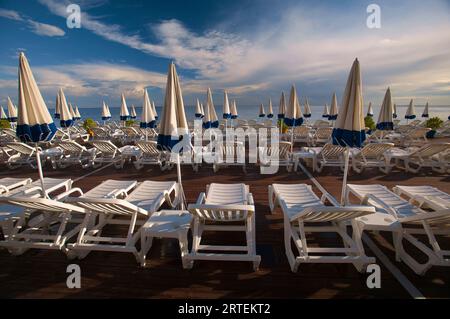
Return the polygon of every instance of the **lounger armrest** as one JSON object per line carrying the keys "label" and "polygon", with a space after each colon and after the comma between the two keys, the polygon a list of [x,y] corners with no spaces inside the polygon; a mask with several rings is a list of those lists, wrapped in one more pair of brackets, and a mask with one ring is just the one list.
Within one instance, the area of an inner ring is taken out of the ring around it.
{"label": "lounger armrest", "polygon": [[188,210],[190,211],[201,210],[201,209],[208,210],[237,211],[242,211],[253,212],[255,211],[255,207],[254,205],[232,204],[219,205],[201,204],[189,204],[188,206]]}
{"label": "lounger armrest", "polygon": [[77,193],[81,196],[83,195],[83,191],[80,188],[76,187],[78,188],[73,188],[56,196],[54,199],[55,200],[59,200],[67,198],[70,195]]}
{"label": "lounger armrest", "polygon": [[35,186],[30,188],[29,188],[23,191],[23,195],[24,193],[25,195],[31,193],[35,191],[40,191],[42,194],[42,190],[43,191],[41,186]]}
{"label": "lounger armrest", "polygon": [[375,207],[379,210],[383,210],[381,211],[386,212],[393,216],[397,218],[397,213],[395,209],[394,209],[389,205],[380,199],[375,196],[371,194],[366,194],[362,200],[361,199],[361,204],[366,205],[370,205],[369,201],[371,200],[381,206],[381,209],[377,207]]}
{"label": "lounger armrest", "polygon": [[332,205],[337,207],[341,205],[340,204],[331,194],[327,193],[323,193],[321,199],[322,203],[326,202],[325,201],[325,199],[329,199],[328,200]]}
{"label": "lounger armrest", "polygon": [[4,193],[8,193],[9,192],[8,188],[3,185],[0,185],[0,193],[2,189]]}
{"label": "lounger armrest", "polygon": [[201,192],[197,200],[196,205],[200,205],[204,203],[206,199],[206,195],[203,191],[202,194]]}
{"label": "lounger armrest", "polygon": [[400,218],[400,222],[404,223],[411,222],[417,222],[430,220],[434,219],[438,219],[441,220],[442,224],[448,225],[450,222],[450,209],[441,209],[443,210],[438,210],[436,211],[417,214],[411,216]]}
{"label": "lounger armrest", "polygon": [[247,201],[249,205],[254,205],[254,201],[253,196],[251,193],[248,193],[248,194],[247,198],[248,197]]}
{"label": "lounger armrest", "polygon": [[108,193],[105,197],[106,198],[114,198],[125,197],[127,195],[127,191],[124,189],[116,189]]}

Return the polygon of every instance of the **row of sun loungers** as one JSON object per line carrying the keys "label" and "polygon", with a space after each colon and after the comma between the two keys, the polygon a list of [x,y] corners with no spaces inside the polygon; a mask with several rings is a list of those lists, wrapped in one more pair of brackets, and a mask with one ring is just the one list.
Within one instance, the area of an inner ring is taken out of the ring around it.
{"label": "row of sun loungers", "polygon": [[[149,181],[144,182],[107,180],[85,193],[80,188],[72,188],[71,180],[45,179],[46,194],[42,193],[40,182],[27,179],[0,178],[0,205],[1,215],[0,224],[4,239],[0,244],[16,256],[30,249],[51,249],[63,251],[70,258],[85,258],[90,252],[103,251],[132,253],[140,265],[145,265],[147,252],[151,247],[152,237],[148,238],[146,234],[179,239],[184,268],[191,268],[196,260],[248,261],[257,269],[262,258],[256,253],[255,223],[256,215],[254,202],[249,187],[243,184],[210,184],[205,193],[200,194],[196,203],[188,205],[187,210],[172,210],[183,201],[177,183]],[[418,274],[423,274],[432,266],[450,266],[450,252],[439,248],[438,236],[450,234],[450,194],[429,186],[396,186],[392,191],[381,185],[348,185],[346,192],[346,206],[341,205],[327,192],[318,197],[309,184],[271,184],[268,190],[270,211],[274,212],[280,206],[284,222],[284,240],[287,259],[294,273],[302,263],[352,263],[358,271],[364,271],[367,265],[375,262],[375,258],[366,255],[362,241],[363,231],[391,231],[397,261],[402,261]],[[245,245],[210,244],[204,243],[203,233],[210,232],[245,232]],[[312,234],[337,233],[342,243],[342,247],[311,246]],[[418,262],[403,246],[404,239],[428,256],[426,262]],[[126,226],[122,234],[110,235],[105,233],[106,226],[111,224]],[[187,247],[187,231],[190,227],[192,231],[192,247],[190,253]],[[352,204],[352,198],[357,198],[357,205]],[[171,210],[160,210],[164,206]],[[141,241],[139,251],[136,244]]]}

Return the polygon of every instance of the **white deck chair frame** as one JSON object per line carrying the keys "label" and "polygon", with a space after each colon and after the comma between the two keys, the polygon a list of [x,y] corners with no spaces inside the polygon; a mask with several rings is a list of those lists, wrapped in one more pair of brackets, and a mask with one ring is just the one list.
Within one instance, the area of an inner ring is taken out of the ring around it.
{"label": "white deck chair frame", "polygon": [[83,168],[88,168],[93,166],[94,160],[96,156],[96,149],[94,148],[89,150],[85,147],[73,141],[63,141],[65,142],[60,142],[58,146],[63,150],[63,155],[56,161],[59,168],[65,168],[71,165],[79,165]]}
{"label": "white deck chair frame", "polygon": [[450,209],[450,194],[449,194],[434,187],[426,185],[422,186],[408,186],[398,185],[393,188],[393,190],[397,195],[406,197],[412,204],[416,204],[420,207],[429,208],[438,211],[436,210]]}
{"label": "white deck chair frame", "polygon": [[13,143],[8,143],[7,147],[17,153],[11,156],[10,156],[7,162],[8,168],[13,169],[17,169],[23,165],[27,165],[36,170],[37,165],[36,156],[36,149],[26,144],[19,142]]}
{"label": "white deck chair frame", "polygon": [[[348,184],[346,190],[346,200],[348,204],[350,194],[354,195],[360,200],[362,205],[371,205],[379,211],[390,215],[397,219],[402,227],[402,231],[393,233],[394,246],[396,251],[396,261],[402,261],[406,264],[417,274],[424,275],[428,269],[434,265],[441,266],[450,266],[450,251],[441,249],[437,239],[438,235],[450,236],[450,209],[446,209],[432,212],[427,212],[411,204],[382,185],[356,185]],[[404,238],[429,258],[426,262],[421,263],[407,252],[402,244]],[[423,236],[427,236],[428,245],[424,244],[417,236]],[[409,216],[401,215],[395,207],[399,207],[403,212],[408,211]]]}
{"label": "white deck chair frame", "polygon": [[[284,225],[284,236],[285,250],[292,272],[297,272],[299,265],[303,263],[352,263],[358,271],[363,272],[367,265],[375,262],[374,258],[366,256],[361,238],[362,233],[355,219],[375,212],[374,207],[362,206],[353,206],[341,207],[332,196],[326,193],[320,198],[313,192],[310,185],[302,184],[274,184],[269,186],[269,204],[272,213],[279,205],[283,213]],[[309,247],[307,233],[337,233],[343,241],[343,247]],[[349,221],[352,228],[353,238],[346,233]],[[292,244],[293,242],[298,252],[298,256],[294,255]],[[325,206],[326,199],[336,206]]]}
{"label": "white deck chair frame", "polygon": [[388,175],[394,165],[390,164],[390,161],[387,161],[384,155],[385,152],[394,147],[394,143],[369,143],[364,146],[359,152],[353,153],[351,158],[353,170],[358,173],[362,173],[365,168],[374,167],[379,168],[380,171]]}
{"label": "white deck chair frame", "polygon": [[97,150],[96,156],[93,161],[93,168],[97,168],[104,164],[114,163],[115,168],[123,168],[125,161],[121,155],[121,150],[109,140],[104,140],[100,141],[93,141],[92,144]]}
{"label": "white deck chair frame", "polygon": [[263,172],[263,168],[266,167],[276,165],[281,166],[285,166],[288,172],[292,171],[294,164],[291,149],[292,151],[292,143],[284,141],[280,141],[277,146],[268,145],[264,147],[258,147],[259,154],[258,155],[259,160],[258,162],[261,167],[261,172]]}
{"label": "white deck chair frame", "polygon": [[[189,204],[188,209],[194,218],[192,251],[186,256],[187,263],[183,266],[187,268],[192,268],[195,260],[247,261],[252,262],[254,271],[258,269],[261,258],[256,252],[255,225],[255,208],[252,195],[249,192],[248,186],[243,184],[212,184],[207,187],[207,194],[203,193],[200,194],[196,204]],[[246,236],[246,245],[235,246],[225,245],[214,245],[202,244],[202,236],[205,231],[241,232],[245,232]],[[211,198],[214,192],[219,192],[220,199],[221,203],[208,203],[208,194]],[[236,199],[236,190],[244,200],[239,202]]]}
{"label": "white deck chair frame", "polygon": [[141,153],[134,163],[135,168],[139,170],[143,168],[146,165],[156,165],[160,167],[161,171],[166,170],[170,164],[167,160],[167,155],[165,151],[160,151],[157,147],[157,141],[136,141],[136,146],[140,149]]}
{"label": "white deck chair frame", "polygon": [[321,172],[324,167],[340,167],[341,171],[344,171],[345,161],[344,156],[345,148],[337,145],[330,144],[326,144],[321,148],[309,148],[313,153],[313,165],[314,171]]}
{"label": "white deck chair frame", "polygon": [[245,175],[247,173],[246,169],[245,148],[244,144],[241,142],[235,142],[231,145],[226,144],[219,146],[219,152],[222,152],[222,157],[214,157],[213,170],[214,172],[218,172],[221,167],[236,166],[241,166]]}
{"label": "white deck chair frame", "polygon": [[424,167],[430,167],[432,170],[442,174],[446,173],[448,164],[445,157],[446,151],[450,150],[450,143],[437,143],[435,144],[427,144],[412,152],[407,157],[403,158],[404,166],[403,168],[408,172],[417,173]]}
{"label": "white deck chair frame", "polygon": [[314,146],[318,144],[325,144],[331,141],[331,139],[333,128],[328,126],[329,127],[318,127],[314,133],[313,132],[312,137],[310,140],[310,144]]}
{"label": "white deck chair frame", "polygon": [[0,181],[0,195],[3,196],[7,195],[11,190],[15,189],[20,187],[31,183],[32,182],[31,178],[13,178],[7,177],[5,178],[1,178]]}

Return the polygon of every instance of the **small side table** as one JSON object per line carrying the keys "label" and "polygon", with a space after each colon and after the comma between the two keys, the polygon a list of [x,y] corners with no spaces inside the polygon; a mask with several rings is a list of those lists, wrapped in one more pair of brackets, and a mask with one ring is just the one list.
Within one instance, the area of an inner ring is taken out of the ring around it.
{"label": "small side table", "polygon": [[314,165],[315,167],[314,160],[315,154],[311,151],[307,150],[303,150],[303,151],[293,153],[294,171],[296,172],[298,168],[298,166],[300,159],[304,159],[306,163],[306,160],[311,160],[312,162],[311,164],[314,171]]}
{"label": "small side table", "polygon": [[154,237],[161,238],[173,238],[178,239],[180,247],[183,268],[187,268],[189,262],[186,258],[188,251],[188,240],[187,235],[193,218],[189,211],[171,210],[162,210],[152,214],[146,223],[141,227],[141,253],[140,251],[141,266],[146,266],[146,255],[150,248]]}

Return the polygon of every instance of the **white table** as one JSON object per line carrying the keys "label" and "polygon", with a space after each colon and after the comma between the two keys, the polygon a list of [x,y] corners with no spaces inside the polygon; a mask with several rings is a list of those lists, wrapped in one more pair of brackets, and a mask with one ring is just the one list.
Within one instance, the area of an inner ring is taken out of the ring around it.
{"label": "white table", "polygon": [[146,266],[146,254],[151,247],[153,238],[173,238],[178,239],[180,247],[183,268],[188,268],[189,261],[185,258],[188,254],[188,242],[187,235],[193,218],[189,211],[173,210],[161,210],[161,211],[153,213],[146,223],[141,227],[141,265]]}

